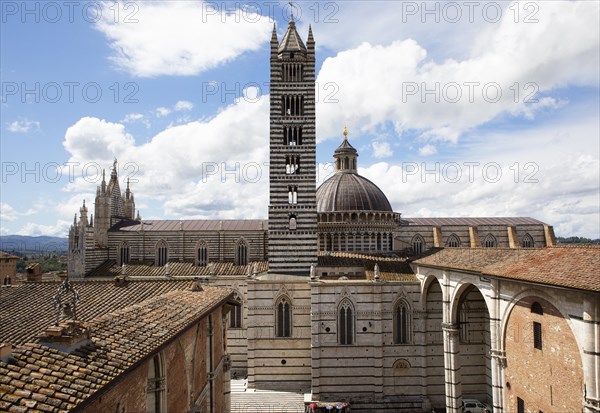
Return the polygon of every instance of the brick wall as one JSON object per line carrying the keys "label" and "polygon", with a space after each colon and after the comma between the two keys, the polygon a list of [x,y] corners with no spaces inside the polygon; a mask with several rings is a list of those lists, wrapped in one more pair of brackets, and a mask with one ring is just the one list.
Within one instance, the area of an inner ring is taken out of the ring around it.
{"label": "brick wall", "polygon": [[[569,325],[556,308],[547,301],[540,298],[528,297],[519,301],[510,313],[505,336],[507,359],[505,394],[506,412],[517,412],[517,397],[524,399],[526,411],[536,412],[581,412],[583,389],[583,371],[577,343]],[[542,350],[534,348],[533,325],[534,321],[542,324]],[[531,313],[531,306],[534,301],[540,302],[544,315]]]}

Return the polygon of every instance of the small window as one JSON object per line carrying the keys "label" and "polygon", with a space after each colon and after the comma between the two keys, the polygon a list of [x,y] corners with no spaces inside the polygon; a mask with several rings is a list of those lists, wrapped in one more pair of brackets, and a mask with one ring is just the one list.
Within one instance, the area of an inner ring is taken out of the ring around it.
{"label": "small window", "polygon": [[353,306],[347,299],[340,304],[338,312],[338,333],[339,343],[342,345],[349,345],[353,344],[354,332],[354,317]]}
{"label": "small window", "polygon": [[526,234],[522,239],[521,246],[524,248],[533,248],[534,246],[534,241],[531,235],[530,234]]}
{"label": "small window", "polygon": [[494,248],[498,246],[497,239],[491,234],[489,234],[485,237],[484,242],[484,247],[489,248]]}
{"label": "small window", "polygon": [[455,234],[453,234],[448,237],[446,244],[447,247],[456,248],[460,247],[461,243],[459,237]]}
{"label": "small window", "polygon": [[242,306],[240,305],[238,306],[234,306],[231,310],[229,316],[230,314],[230,328],[242,328]]}
{"label": "small window", "polygon": [[168,261],[168,248],[167,243],[163,240],[161,240],[157,245],[155,261],[157,266],[161,267],[165,265]]}
{"label": "small window", "polygon": [[542,327],[541,323],[535,322],[533,322],[533,332],[534,348],[541,350],[542,350]]}
{"label": "small window", "polygon": [[297,187],[293,186],[290,186],[288,189],[288,200],[289,204],[293,204],[294,205],[298,203],[298,192]]}
{"label": "small window", "polygon": [[525,413],[525,407],[524,400],[520,398],[517,397],[517,413]]}
{"label": "small window", "polygon": [[415,235],[417,236],[414,236],[411,243],[412,245],[413,255],[417,255],[421,254],[424,250],[425,244],[423,238],[419,235]]}
{"label": "small window", "polygon": [[166,411],[166,377],[162,354],[154,356],[151,362],[148,363],[147,385],[146,392],[146,412],[158,413]]}
{"label": "small window", "polygon": [[531,313],[537,314],[539,315],[543,315],[543,309],[540,303],[538,302],[534,302],[531,307]]}
{"label": "small window", "polygon": [[284,297],[279,300],[276,306],[276,337],[291,337],[291,324],[292,320],[291,315],[291,306],[287,298]]}
{"label": "small window", "polygon": [[129,247],[127,243],[123,243],[120,245],[119,252],[119,265],[128,264],[130,259]]}
{"label": "small window", "polygon": [[394,340],[396,344],[406,344],[410,342],[410,328],[411,324],[409,307],[406,303],[402,302],[395,307],[394,317],[395,321],[394,326]]}
{"label": "small window", "polygon": [[202,242],[198,245],[197,250],[197,265],[200,266],[207,266],[208,264],[208,247],[205,242]]}
{"label": "small window", "polygon": [[460,307],[459,314],[459,337],[461,342],[466,343],[470,342],[470,335],[468,318],[469,310],[467,302],[463,302]]}
{"label": "small window", "polygon": [[248,265],[248,246],[246,242],[242,240],[237,243],[236,250],[235,264],[238,265]]}
{"label": "small window", "polygon": [[291,231],[295,231],[297,228],[297,221],[295,216],[293,214],[290,218],[289,225],[289,230]]}

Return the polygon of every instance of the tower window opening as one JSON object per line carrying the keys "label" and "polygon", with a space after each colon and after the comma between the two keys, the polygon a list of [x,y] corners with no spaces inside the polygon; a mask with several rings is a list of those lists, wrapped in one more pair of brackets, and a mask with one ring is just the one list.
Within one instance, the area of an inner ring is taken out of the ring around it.
{"label": "tower window opening", "polygon": [[291,187],[288,187],[288,203],[290,204],[294,204],[294,205],[298,203],[298,196],[297,187],[293,186],[289,186]]}
{"label": "tower window opening", "polygon": [[299,156],[287,156],[286,159],[286,174],[294,174],[299,171],[300,165],[300,161]]}

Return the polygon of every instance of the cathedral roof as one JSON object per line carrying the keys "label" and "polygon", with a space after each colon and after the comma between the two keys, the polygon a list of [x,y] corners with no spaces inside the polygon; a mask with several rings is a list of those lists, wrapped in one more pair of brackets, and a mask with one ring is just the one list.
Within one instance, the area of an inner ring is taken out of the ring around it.
{"label": "cathedral roof", "polygon": [[299,51],[302,52],[306,52],[307,50],[296,29],[294,20],[293,15],[288,25],[288,28],[280,44],[278,49],[278,53],[281,53],[285,51],[290,52],[295,52]]}
{"label": "cathedral roof", "polygon": [[175,231],[179,230],[190,231],[260,231],[268,229],[268,220],[143,220],[142,222],[138,221],[124,221],[112,227],[110,231],[135,232],[143,230],[147,232],[154,231]]}
{"label": "cathedral roof", "polygon": [[505,226],[528,225],[544,225],[544,223],[536,219],[527,217],[447,217],[445,218],[403,218],[401,221],[401,225],[435,226],[491,226],[498,225]]}
{"label": "cathedral roof", "polygon": [[370,211],[393,212],[392,208],[385,194],[371,181],[355,173],[337,172],[319,187],[316,194],[318,212],[355,211]]}

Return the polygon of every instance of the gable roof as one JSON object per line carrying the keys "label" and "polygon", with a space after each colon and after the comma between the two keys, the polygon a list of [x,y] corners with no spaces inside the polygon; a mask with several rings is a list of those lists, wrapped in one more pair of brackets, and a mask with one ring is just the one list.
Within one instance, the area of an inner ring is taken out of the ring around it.
{"label": "gable roof", "polygon": [[201,291],[172,291],[95,319],[88,324],[91,329],[91,341],[69,354],[37,343],[29,343],[16,348],[7,361],[0,360],[0,389],[4,395],[0,401],[0,411],[27,411],[33,409],[50,412],[71,410],[107,386],[114,380],[157,352],[165,345],[211,311],[233,297],[233,291],[215,287],[203,286]]}
{"label": "gable roof", "polygon": [[491,248],[447,248],[435,250],[429,255],[414,261],[415,264],[435,268],[448,268],[480,273],[486,275],[547,285],[571,288],[589,291],[600,292],[600,246],[558,246],[552,247],[531,249],[527,248],[517,249]]}
{"label": "gable roof", "polygon": [[[61,282],[39,282],[27,283],[0,288],[0,342],[8,342],[14,344],[20,344],[32,340],[47,327],[55,322],[54,296]],[[131,280],[117,286],[112,280],[70,281],[79,293],[79,302],[77,308],[78,318],[82,321],[88,321],[99,316],[175,290],[182,290],[188,287],[191,279],[181,280],[156,279],[143,281]]]}

